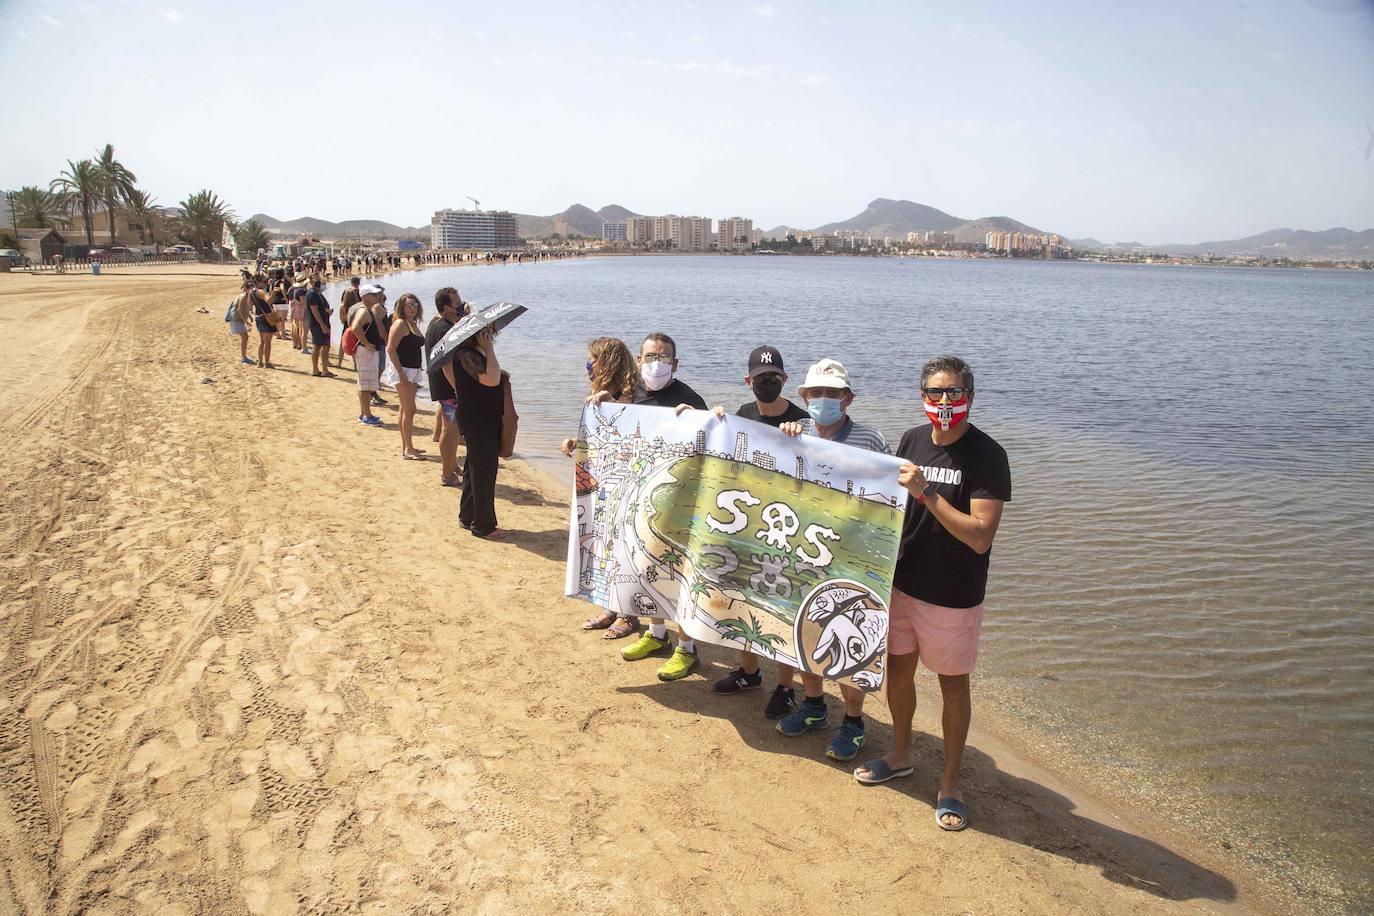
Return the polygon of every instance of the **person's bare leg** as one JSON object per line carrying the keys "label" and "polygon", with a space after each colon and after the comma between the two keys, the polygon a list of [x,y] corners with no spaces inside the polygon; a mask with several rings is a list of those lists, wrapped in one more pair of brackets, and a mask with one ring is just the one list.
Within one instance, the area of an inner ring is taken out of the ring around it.
{"label": "person's bare leg", "polygon": [[357,392],[360,405],[360,416],[365,417],[372,417],[370,406],[371,404],[371,392],[360,390]]}
{"label": "person's bare leg", "polygon": [[865,692],[848,684],[839,684],[847,716],[858,717],[862,716],[865,699]]}
{"label": "person's bare leg", "polygon": [[[942,720],[942,729],[944,745],[944,766],[938,794],[939,798],[951,797],[962,801],[959,786],[959,773],[971,720],[971,695],[969,674],[951,676],[939,675],[943,703]],[[956,826],[960,819],[948,814],[944,819],[945,826]]]}
{"label": "person's bare leg", "polygon": [[240,339],[239,344],[240,342],[241,359],[247,359],[248,345],[249,336],[247,330],[245,332],[239,335]]}
{"label": "person's bare leg", "polygon": [[441,438],[443,422],[442,406],[436,405],[433,417],[432,441],[438,443]]}
{"label": "person's bare leg", "polygon": [[459,433],[458,424],[448,421],[445,417],[439,446],[441,461],[441,471],[444,479],[448,479],[459,467],[457,457]]}
{"label": "person's bare leg", "polygon": [[758,656],[754,653],[745,650],[741,650],[741,667],[744,672],[751,676],[757,674],[759,670],[759,663]]}
{"label": "person's bare leg", "polygon": [[413,442],[413,421],[415,409],[415,386],[403,380],[399,380],[397,386],[400,403],[398,414],[398,426],[402,440],[403,454],[409,455],[418,454],[414,451]]}
{"label": "person's bare leg", "polygon": [[893,747],[883,759],[895,771],[911,766],[913,761],[912,728],[917,704],[914,680],[919,656],[913,652],[901,655],[889,655],[885,681],[888,694],[888,704],[893,723]]}

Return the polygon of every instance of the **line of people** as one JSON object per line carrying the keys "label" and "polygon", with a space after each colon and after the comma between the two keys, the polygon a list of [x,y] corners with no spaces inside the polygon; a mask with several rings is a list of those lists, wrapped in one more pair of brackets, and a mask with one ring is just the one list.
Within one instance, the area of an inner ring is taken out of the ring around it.
{"label": "line of people", "polygon": [[[936,799],[935,823],[944,830],[962,830],[970,818],[959,787],[959,771],[971,717],[970,675],[976,663],[991,546],[1012,488],[1006,450],[968,421],[974,394],[974,371],[959,357],[939,356],[921,366],[918,394],[927,423],[906,430],[894,453],[904,461],[896,479],[908,494],[889,610],[886,686],[895,739],[888,753],[857,766],[853,778],[870,786],[913,774],[912,724],[916,707],[915,677],[918,661],[938,676],[943,702],[944,767]],[[784,396],[788,377],[780,350],[764,344],[750,352],[743,381],[753,395],[734,414],[770,426],[790,436],[816,437],[886,454],[894,454],[882,432],[849,416],[856,397],[848,371],[837,359],[822,358],[810,366],[796,391],[800,404]],[[708,409],[704,400],[676,375],[680,363],[675,341],[663,332],[646,335],[637,358],[623,341],[609,336],[592,340],[587,351],[588,401],[649,405],[683,411]],[[695,642],[679,628],[674,646],[666,618],[651,618],[645,627],[638,617],[607,612],[584,621],[583,630],[603,630],[605,639],[638,638],[620,651],[625,662],[666,656],[656,673],[662,681],[682,680],[700,667]],[[761,711],[788,738],[831,727],[821,676],[777,664],[777,683]],[[864,691],[840,684],[844,712],[823,753],[836,761],[853,761],[865,745]],[[759,656],[741,650],[737,667],[711,685],[716,694],[733,695],[763,688]],[[577,443],[569,437],[560,447],[571,458]],[[798,700],[795,683],[799,674],[803,693]],[[725,407],[715,406],[716,416],[725,417]]]}

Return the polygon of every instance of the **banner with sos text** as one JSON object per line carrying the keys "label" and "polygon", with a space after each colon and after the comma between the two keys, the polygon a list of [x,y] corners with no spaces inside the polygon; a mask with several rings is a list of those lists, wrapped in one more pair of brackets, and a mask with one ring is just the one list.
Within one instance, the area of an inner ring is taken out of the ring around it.
{"label": "banner with sos text", "polygon": [[619,614],[673,619],[694,639],[741,649],[872,692],[882,687],[887,633],[887,611],[907,492],[896,483],[899,459],[809,436],[791,438],[763,424],[731,416],[721,420],[708,411],[688,411],[679,416],[666,408],[604,404],[584,408],[577,444],[574,495],[570,527],[566,592]]}

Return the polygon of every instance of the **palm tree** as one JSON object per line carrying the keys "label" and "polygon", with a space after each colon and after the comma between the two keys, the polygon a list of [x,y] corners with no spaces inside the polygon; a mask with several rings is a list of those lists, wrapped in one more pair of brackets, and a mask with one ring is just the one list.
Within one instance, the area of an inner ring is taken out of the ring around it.
{"label": "palm tree", "polygon": [[86,159],[76,162],[68,161],[69,169],[61,173],[50,185],[50,190],[58,196],[69,213],[81,212],[88,247],[94,246],[91,210],[94,204],[101,198],[103,183],[98,167],[92,160]]}
{"label": "palm tree", "polygon": [[8,194],[10,207],[16,224],[28,227],[45,228],[63,214],[62,202],[59,195],[35,186],[25,186]]}
{"label": "palm tree", "polygon": [[132,220],[137,224],[141,243],[145,243],[150,239],[157,244],[157,228],[156,224],[157,212],[154,198],[150,194],[134,187],[129,193],[126,202],[128,212]]}
{"label": "palm tree", "polygon": [[111,246],[116,244],[115,212],[121,201],[127,201],[134,188],[136,177],[127,167],[115,159],[113,144],[107,144],[104,148],[98,151],[95,164],[100,176],[101,184],[101,198],[107,208]]}
{"label": "palm tree", "polygon": [[181,232],[184,238],[200,250],[204,251],[220,239],[221,227],[227,221],[232,221],[233,215],[227,204],[220,199],[213,191],[202,190],[190,195],[180,205]]}
{"label": "palm tree", "polygon": [[252,218],[239,225],[235,233],[237,243],[241,252],[246,256],[251,256],[270,247],[271,239],[265,225],[255,218]]}

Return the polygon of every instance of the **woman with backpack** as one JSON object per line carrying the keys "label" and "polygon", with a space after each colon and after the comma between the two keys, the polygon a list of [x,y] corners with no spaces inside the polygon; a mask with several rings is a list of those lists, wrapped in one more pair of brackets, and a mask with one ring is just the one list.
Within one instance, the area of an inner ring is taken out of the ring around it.
{"label": "woman with backpack", "polygon": [[248,332],[247,323],[250,319],[251,309],[249,298],[249,293],[253,286],[251,279],[245,278],[242,283],[240,295],[231,300],[225,315],[225,320],[228,324],[228,334],[239,336],[240,362],[247,365],[253,365],[253,360],[247,356],[248,340]]}

